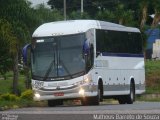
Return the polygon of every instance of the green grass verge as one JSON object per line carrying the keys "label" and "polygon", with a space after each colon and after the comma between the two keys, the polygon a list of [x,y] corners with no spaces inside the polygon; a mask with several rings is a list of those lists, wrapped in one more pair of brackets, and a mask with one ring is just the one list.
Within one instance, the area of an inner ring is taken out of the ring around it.
{"label": "green grass verge", "polygon": [[33,91],[29,89],[29,90],[24,91],[21,95],[22,96],[15,96],[17,95],[7,93],[7,94],[0,95],[0,110],[4,110],[12,108],[12,109],[15,108],[27,107],[40,106],[44,106],[48,105],[43,101],[44,102],[37,102],[33,101]]}
{"label": "green grass verge", "polygon": [[152,97],[149,98],[142,95],[143,96],[140,96],[136,97],[136,101],[140,101],[151,102],[160,102],[160,98],[158,97],[156,98],[155,96],[154,98]]}
{"label": "green grass verge", "polygon": [[160,61],[146,61],[145,63],[146,77],[146,94],[152,94],[159,93],[160,95]]}
{"label": "green grass verge", "polygon": [[[1,79],[0,82],[0,96],[1,94],[12,93],[12,89],[13,79],[13,74],[10,70],[10,72],[7,72],[5,76],[6,76],[6,80]],[[25,79],[24,75],[20,74],[19,76],[19,80],[18,83],[19,81],[18,89],[22,92],[26,90],[25,85]],[[1,78],[4,76],[0,75],[0,79]]]}

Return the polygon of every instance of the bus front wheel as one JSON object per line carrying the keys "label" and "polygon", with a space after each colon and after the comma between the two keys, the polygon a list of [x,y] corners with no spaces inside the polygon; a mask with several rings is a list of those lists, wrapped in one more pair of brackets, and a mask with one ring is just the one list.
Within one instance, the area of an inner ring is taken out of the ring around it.
{"label": "bus front wheel", "polygon": [[82,105],[86,106],[87,105],[99,105],[100,100],[101,96],[101,92],[100,87],[98,87],[97,96],[93,97],[87,97],[82,99],[81,101]]}
{"label": "bus front wheel", "polygon": [[103,84],[99,84],[98,87],[97,91],[97,95],[98,96],[92,97],[90,101],[91,105],[99,105],[102,100],[103,102]]}

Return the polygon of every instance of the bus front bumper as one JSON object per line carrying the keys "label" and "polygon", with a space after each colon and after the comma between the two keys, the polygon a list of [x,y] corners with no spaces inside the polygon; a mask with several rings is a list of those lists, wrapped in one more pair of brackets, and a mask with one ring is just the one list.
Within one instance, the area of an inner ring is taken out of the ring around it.
{"label": "bus front bumper", "polygon": [[51,91],[53,90],[48,91],[47,89],[47,91],[43,90],[34,90],[34,99],[35,101],[48,100],[63,99],[77,99],[77,98],[79,99],[87,97],[92,97],[97,95],[97,90],[96,88],[98,87],[94,86],[85,86],[81,87],[78,87],[74,89],[63,90],[59,90]]}

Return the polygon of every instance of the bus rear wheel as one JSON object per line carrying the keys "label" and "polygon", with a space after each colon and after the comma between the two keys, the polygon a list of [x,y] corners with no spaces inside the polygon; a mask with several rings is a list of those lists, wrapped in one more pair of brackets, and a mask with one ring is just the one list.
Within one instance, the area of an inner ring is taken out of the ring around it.
{"label": "bus rear wheel", "polygon": [[126,96],[122,96],[118,98],[119,105],[120,104],[133,104],[133,103],[135,100],[135,86],[134,82],[131,82],[130,87],[130,91],[129,95]]}
{"label": "bus rear wheel", "polygon": [[130,88],[130,93],[127,97],[127,99],[126,103],[129,104],[133,104],[133,103],[135,100],[135,84],[132,82],[131,81]]}
{"label": "bus rear wheel", "polygon": [[63,100],[48,100],[48,105],[49,107],[53,107],[59,105],[63,105]]}
{"label": "bus rear wheel", "polygon": [[121,96],[118,100],[119,104],[126,104],[126,96]]}

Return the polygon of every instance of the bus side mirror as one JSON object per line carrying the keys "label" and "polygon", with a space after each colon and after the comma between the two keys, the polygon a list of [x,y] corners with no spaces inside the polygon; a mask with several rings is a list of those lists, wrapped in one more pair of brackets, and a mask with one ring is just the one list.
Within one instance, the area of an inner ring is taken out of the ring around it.
{"label": "bus side mirror", "polygon": [[28,54],[28,49],[30,49],[31,45],[32,44],[28,44],[24,46],[22,52],[23,62],[26,66],[27,64],[28,55],[27,57]]}
{"label": "bus side mirror", "polygon": [[84,55],[88,55],[90,51],[90,46],[87,40],[86,40],[83,45],[83,53]]}

